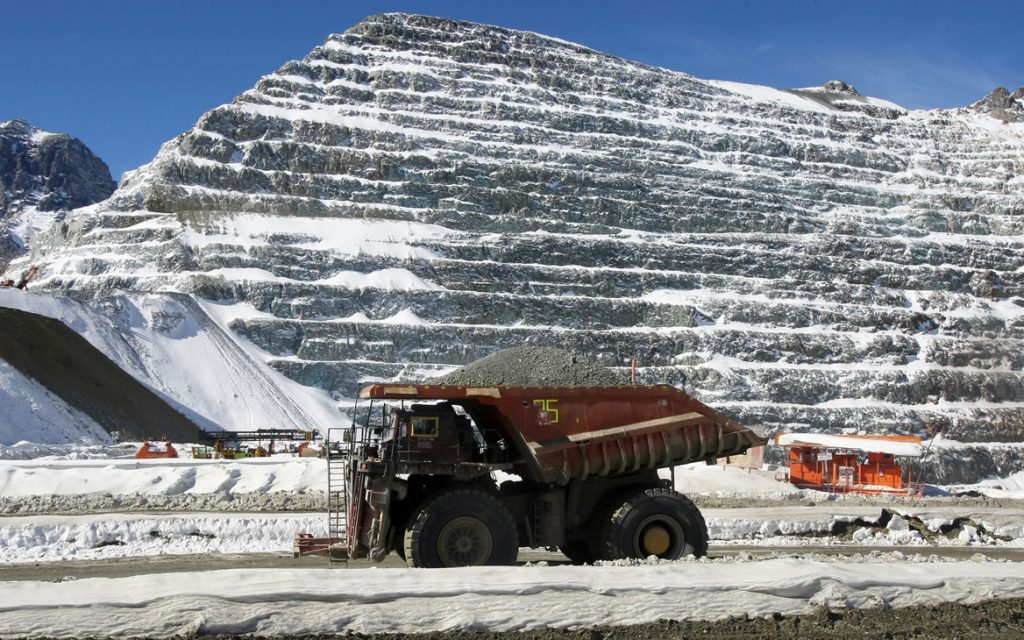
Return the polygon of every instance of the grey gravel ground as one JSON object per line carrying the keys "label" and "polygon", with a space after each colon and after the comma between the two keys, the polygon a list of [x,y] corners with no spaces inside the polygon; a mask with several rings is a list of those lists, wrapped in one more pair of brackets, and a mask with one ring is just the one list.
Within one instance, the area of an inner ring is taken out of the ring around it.
{"label": "grey gravel ground", "polygon": [[[443,631],[420,634],[331,634],[282,636],[278,637],[333,640],[337,638],[387,640],[410,638],[418,640],[660,640],[693,638],[740,639],[851,639],[855,638],[886,639],[983,638],[987,640],[1019,639],[1024,636],[1024,599],[997,599],[971,604],[947,604],[898,608],[878,607],[867,609],[831,609],[823,606],[811,613],[787,616],[780,614],[763,618],[736,617],[718,621],[661,621],[650,624],[615,627],[602,626],[579,629],[544,629],[512,632],[468,631]],[[252,638],[252,635],[197,634],[179,637],[226,640],[230,638]]]}
{"label": "grey gravel ground", "polygon": [[[374,638],[378,640],[405,638],[424,640],[657,640],[691,638],[823,638],[928,638],[983,638],[987,640],[1016,639],[1024,637],[1024,599],[987,600],[976,604],[948,604],[899,608],[878,607],[869,609],[831,609],[823,607],[810,614],[761,618],[738,617],[716,621],[662,621],[652,624],[618,627],[596,627],[576,630],[554,629],[514,632],[463,631],[407,635],[350,635],[346,638]],[[304,636],[311,638],[325,638],[329,636]]]}
{"label": "grey gravel ground", "polygon": [[471,386],[612,386],[627,383],[617,373],[578,354],[557,348],[524,346],[503,350],[478,360],[444,376],[431,380],[432,384]]}
{"label": "grey gravel ground", "polygon": [[[779,614],[763,618],[736,617],[717,621],[661,621],[650,624],[615,627],[602,626],[579,629],[546,629],[510,632],[470,631],[443,631],[420,634],[352,634],[300,635],[279,637],[332,640],[341,637],[351,639],[397,640],[404,637],[422,640],[660,640],[693,638],[740,639],[851,639],[855,638],[886,639],[983,638],[987,640],[1019,639],[1024,636],[1024,599],[1001,599],[969,604],[947,604],[898,608],[879,607],[867,609],[831,609],[823,606],[808,614],[787,616]],[[249,635],[198,634],[181,637],[226,640],[230,638],[253,638]]]}

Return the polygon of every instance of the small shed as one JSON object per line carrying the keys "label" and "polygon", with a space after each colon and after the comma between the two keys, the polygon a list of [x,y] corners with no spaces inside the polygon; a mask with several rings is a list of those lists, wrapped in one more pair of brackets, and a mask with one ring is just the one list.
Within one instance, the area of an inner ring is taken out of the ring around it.
{"label": "small shed", "polygon": [[913,479],[911,460],[922,455],[921,438],[914,436],[851,435],[837,435],[806,433],[777,433],[774,443],[786,450],[785,457],[790,482],[799,487],[831,492],[912,494],[919,488]]}

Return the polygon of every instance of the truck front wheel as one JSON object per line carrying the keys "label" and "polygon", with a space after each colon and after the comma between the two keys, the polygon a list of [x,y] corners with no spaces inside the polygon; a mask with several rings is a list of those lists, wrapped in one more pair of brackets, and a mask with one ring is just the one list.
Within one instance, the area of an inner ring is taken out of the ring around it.
{"label": "truck front wheel", "polygon": [[704,556],[707,551],[707,531],[705,521],[696,506],[686,497],[670,489],[649,488],[640,490],[620,500],[614,501],[600,519],[600,537],[599,554],[603,559],[636,558],[643,559],[651,556],[673,560],[687,555]]}
{"label": "truck front wheel", "polygon": [[515,523],[506,507],[493,495],[477,489],[450,489],[426,500],[413,517],[406,531],[404,541],[406,561],[415,567],[445,567],[487,565],[505,565],[515,563],[518,551],[518,540]]}

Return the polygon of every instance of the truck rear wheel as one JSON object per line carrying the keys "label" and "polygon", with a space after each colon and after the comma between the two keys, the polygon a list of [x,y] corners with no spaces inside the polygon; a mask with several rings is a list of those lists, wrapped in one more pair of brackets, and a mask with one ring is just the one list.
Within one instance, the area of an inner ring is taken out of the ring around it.
{"label": "truck rear wheel", "polygon": [[598,551],[602,559],[636,558],[641,559],[653,556],[664,559],[677,559],[686,555],[705,556],[707,551],[707,531],[705,521],[696,506],[686,497],[672,490],[659,488],[646,488],[611,503],[600,519],[600,543]]}
{"label": "truck rear wheel", "polygon": [[404,541],[406,561],[415,567],[445,567],[487,565],[505,565],[514,563],[518,553],[518,540],[515,524],[509,510],[494,496],[478,489],[452,489],[439,494],[427,500],[413,517],[406,531]]}

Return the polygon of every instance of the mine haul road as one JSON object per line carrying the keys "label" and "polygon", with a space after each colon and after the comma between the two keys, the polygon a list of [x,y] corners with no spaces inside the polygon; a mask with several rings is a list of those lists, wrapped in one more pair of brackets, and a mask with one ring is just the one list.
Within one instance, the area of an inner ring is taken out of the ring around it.
{"label": "mine haul road", "polygon": [[[340,570],[351,568],[401,568],[407,566],[400,557],[392,553],[380,563],[358,560],[331,563],[323,556],[306,556],[298,558],[282,553],[158,555],[91,560],[71,560],[52,562],[0,564],[0,581],[18,581],[29,580],[52,581],[92,578],[115,578],[146,574],[258,568],[332,568]],[[813,555],[842,556],[866,556],[872,553],[900,552],[908,556],[916,555],[965,560],[979,554],[991,559],[1024,563],[1024,547],[938,546],[891,546],[834,544],[830,545],[776,545],[710,544],[708,555],[710,559],[740,556],[752,560],[771,557],[799,557]],[[522,549],[518,559],[518,564],[545,562],[551,565],[570,563],[560,552]]]}

